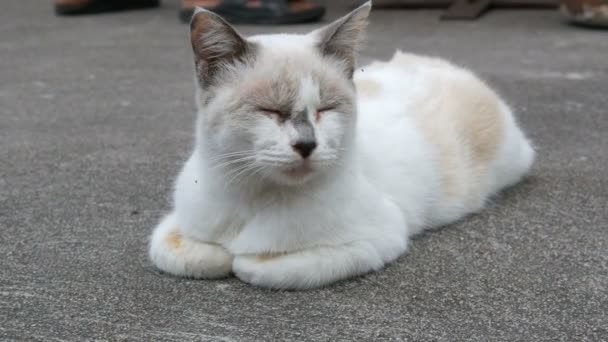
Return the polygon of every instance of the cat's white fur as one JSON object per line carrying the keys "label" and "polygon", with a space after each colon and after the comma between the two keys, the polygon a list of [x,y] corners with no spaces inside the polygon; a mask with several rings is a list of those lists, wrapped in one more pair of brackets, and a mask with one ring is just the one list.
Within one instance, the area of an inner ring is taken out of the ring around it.
{"label": "cat's white fur", "polygon": [[[214,167],[207,145],[214,144],[204,127],[208,124],[203,103],[197,126],[197,142],[193,153],[183,168],[176,182],[173,212],[166,216],[154,230],[150,245],[150,258],[160,270],[180,276],[203,278],[225,277],[232,272],[241,279],[252,284],[272,288],[311,288],[379,269],[406,252],[410,237],[426,228],[447,224],[483,208],[487,199],[501,189],[517,182],[529,170],[534,158],[534,150],[518,126],[509,107],[481,81],[468,71],[441,60],[397,52],[390,62],[379,62],[356,70],[354,78],[358,93],[356,104],[358,115],[349,122],[343,122],[338,114],[328,113],[315,124],[319,146],[311,157],[320,171],[286,176],[275,170],[240,179],[239,187],[230,186],[235,174],[226,174]],[[316,38],[312,34],[260,36],[251,39],[266,48],[264,58],[297,52],[307,54]],[[290,154],[289,164],[297,165],[298,159],[289,146],[291,136],[296,134],[287,127],[281,136],[275,121],[267,120],[253,124],[256,136],[277,137],[272,142],[275,154]],[[313,110],[319,106],[319,85],[304,73],[301,78],[296,106]],[[240,144],[239,140],[218,132],[212,139],[220,139],[222,144]],[[339,159],[328,165],[323,164],[323,156],[329,159],[344,150]],[[264,176],[274,180],[275,186],[264,187]],[[305,57],[313,63],[323,63],[313,56]],[[254,173],[260,169],[246,169],[242,172]],[[355,125],[349,134],[349,124]]]}

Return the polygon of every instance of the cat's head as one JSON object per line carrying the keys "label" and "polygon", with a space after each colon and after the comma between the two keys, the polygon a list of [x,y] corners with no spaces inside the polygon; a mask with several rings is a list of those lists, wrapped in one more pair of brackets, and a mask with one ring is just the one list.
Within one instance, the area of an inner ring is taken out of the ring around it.
{"label": "cat's head", "polygon": [[372,5],[368,2],[347,15],[324,27],[305,35],[285,34],[254,36],[246,39],[217,14],[197,8],[191,23],[191,38],[195,58],[197,85],[197,100],[200,115],[197,131],[197,139],[212,167],[221,168],[231,182],[242,183],[261,180],[284,185],[299,185],[338,167],[351,147],[356,118],[356,102],[353,75],[356,53]]}

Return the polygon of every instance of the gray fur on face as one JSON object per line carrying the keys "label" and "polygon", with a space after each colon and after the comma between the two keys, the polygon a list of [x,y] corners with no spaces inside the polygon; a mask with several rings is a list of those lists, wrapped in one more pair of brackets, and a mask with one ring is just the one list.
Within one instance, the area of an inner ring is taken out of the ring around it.
{"label": "gray fur on face", "polygon": [[308,117],[308,113],[307,110],[301,110],[291,119],[291,123],[296,131],[298,135],[297,141],[302,142],[316,142],[315,137],[315,133],[314,128],[311,122]]}

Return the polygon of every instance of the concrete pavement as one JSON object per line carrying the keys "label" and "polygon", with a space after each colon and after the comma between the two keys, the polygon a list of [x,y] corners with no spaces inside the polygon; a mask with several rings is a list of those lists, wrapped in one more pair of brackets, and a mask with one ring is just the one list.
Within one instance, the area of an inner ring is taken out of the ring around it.
{"label": "concrete pavement", "polygon": [[[608,31],[581,30],[565,26],[554,11],[495,11],[477,22],[437,22],[438,11],[374,11],[363,59],[389,58],[395,48],[445,57],[475,70],[509,100],[538,149],[538,160],[528,180],[498,197],[489,209],[462,222],[418,237],[408,254],[382,272],[310,292],[278,292],[256,289],[237,280],[201,281],[174,278],[156,272],[145,257],[148,232],[168,207],[171,182],[192,143],[194,111],[188,28],[177,22],[177,1],[167,1],[161,9],[77,18],[57,18],[52,14],[50,4],[31,0],[2,3],[0,30],[0,340],[29,340],[298,341],[408,340],[413,341],[600,341],[608,338]],[[313,28],[305,25],[285,28],[241,27],[248,34],[283,30],[304,31]],[[335,2],[328,17],[347,11]]]}

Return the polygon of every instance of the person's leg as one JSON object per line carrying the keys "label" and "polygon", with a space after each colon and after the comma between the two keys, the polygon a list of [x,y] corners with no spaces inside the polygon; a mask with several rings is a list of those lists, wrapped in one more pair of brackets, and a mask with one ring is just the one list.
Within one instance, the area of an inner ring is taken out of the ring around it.
{"label": "person's leg", "polygon": [[184,22],[189,22],[196,7],[201,7],[212,11],[222,16],[232,23],[239,24],[292,24],[317,21],[321,19],[325,12],[325,8],[308,0],[182,0],[182,7],[180,11],[180,19]]}
{"label": "person's leg", "polygon": [[90,14],[115,11],[144,8],[153,7],[158,7],[160,0],[54,0],[55,12],[59,15],[73,15]]}

